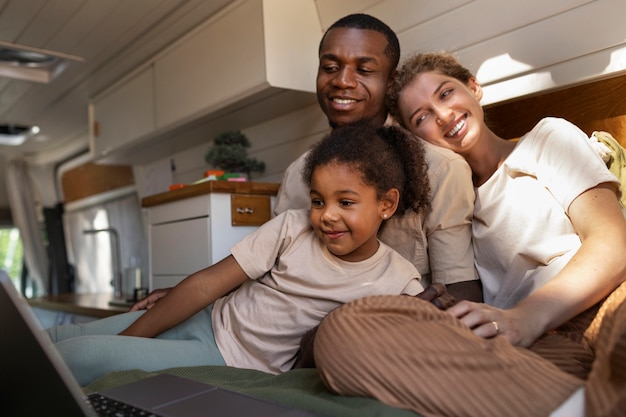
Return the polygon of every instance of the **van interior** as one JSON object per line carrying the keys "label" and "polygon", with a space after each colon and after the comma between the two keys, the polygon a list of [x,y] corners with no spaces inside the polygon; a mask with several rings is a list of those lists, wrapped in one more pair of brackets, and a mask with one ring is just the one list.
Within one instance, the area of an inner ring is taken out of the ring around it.
{"label": "van interior", "polygon": [[[72,294],[84,295],[86,307],[63,321],[121,311],[129,305],[114,306],[106,301],[101,309],[86,309],[103,301],[88,297],[101,293],[112,299],[131,299],[157,287],[172,285],[194,269],[217,261],[227,254],[229,246],[271,216],[271,208],[285,168],[328,131],[328,124],[316,103],[315,86],[319,40],[328,26],[347,13],[364,12],[380,18],[399,34],[403,57],[425,50],[452,50],[477,76],[486,93],[483,100],[499,133],[515,138],[542,116],[563,115],[581,123],[584,131],[609,130],[623,144],[626,137],[624,95],[626,56],[625,4],[620,0],[507,1],[469,0],[363,0],[357,1],[307,0],[0,0],[0,167],[4,180],[0,184],[0,254],[3,264],[24,296],[34,299]],[[206,180],[216,168],[205,159],[216,137],[227,132],[241,132],[249,141],[248,156],[264,163],[264,170],[250,172],[245,182],[233,181],[224,189],[207,189]],[[264,212],[260,219],[230,219],[231,215]],[[214,195],[217,200],[206,200],[206,193]],[[244,195],[240,207],[234,200]],[[177,202],[194,202],[181,207]]]}

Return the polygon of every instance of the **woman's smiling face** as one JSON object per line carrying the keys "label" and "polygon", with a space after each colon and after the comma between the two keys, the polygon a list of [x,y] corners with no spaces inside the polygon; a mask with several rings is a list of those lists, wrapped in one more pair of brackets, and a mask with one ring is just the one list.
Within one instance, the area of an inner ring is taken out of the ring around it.
{"label": "woman's smiling face", "polygon": [[403,123],[412,132],[428,142],[461,153],[473,144],[479,136],[484,117],[484,113],[480,103],[482,96],[482,89],[473,77],[467,85],[456,79],[434,71],[418,74],[413,81],[406,86],[399,95],[398,105]]}

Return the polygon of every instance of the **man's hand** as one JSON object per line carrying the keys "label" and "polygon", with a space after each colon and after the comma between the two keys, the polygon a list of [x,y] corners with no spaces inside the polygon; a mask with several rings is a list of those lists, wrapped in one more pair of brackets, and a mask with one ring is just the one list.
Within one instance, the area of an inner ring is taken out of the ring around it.
{"label": "man's hand", "polygon": [[157,301],[166,296],[171,288],[164,288],[162,289],[157,289],[151,292],[149,295],[135,303],[130,309],[129,311],[135,311],[152,308],[156,303]]}
{"label": "man's hand", "polygon": [[455,298],[447,292],[445,285],[439,283],[435,283],[428,286],[423,292],[416,295],[416,297],[426,301],[430,302],[440,309],[445,310],[455,304],[456,302]]}

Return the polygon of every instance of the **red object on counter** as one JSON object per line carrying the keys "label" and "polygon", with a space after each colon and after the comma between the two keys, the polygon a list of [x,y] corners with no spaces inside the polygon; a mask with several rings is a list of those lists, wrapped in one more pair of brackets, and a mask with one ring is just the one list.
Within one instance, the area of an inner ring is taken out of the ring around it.
{"label": "red object on counter", "polygon": [[183,188],[187,185],[184,184],[173,184],[169,186],[169,189],[170,191]]}
{"label": "red object on counter", "polygon": [[207,170],[206,172],[205,170],[204,176],[205,178],[210,176],[213,175],[216,177],[220,177],[224,175],[225,173],[225,171],[221,170]]}

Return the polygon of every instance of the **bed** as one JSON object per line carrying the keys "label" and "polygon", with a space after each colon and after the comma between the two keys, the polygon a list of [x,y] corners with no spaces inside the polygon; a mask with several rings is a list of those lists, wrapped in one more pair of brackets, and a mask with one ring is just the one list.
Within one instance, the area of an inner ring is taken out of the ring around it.
{"label": "bed", "polygon": [[[485,114],[495,132],[504,138],[516,138],[528,131],[537,121],[546,116],[563,117],[573,122],[589,135],[594,131],[606,131],[612,134],[622,146],[626,145],[626,74],[568,88],[522,98],[486,107]],[[350,417],[386,416],[390,417],[417,416],[412,412],[391,407],[372,399],[336,396],[327,391],[314,369],[298,369],[276,376],[253,370],[206,366],[202,367],[177,368],[160,371],[229,388],[255,396],[291,405],[327,416]],[[127,383],[154,374],[138,370],[109,373],[84,389],[89,392]]]}
{"label": "bed", "polygon": [[[167,373],[215,385],[257,397],[274,401],[317,413],[323,416],[336,417],[374,417],[378,416],[399,417],[414,417],[419,415],[410,411],[394,408],[372,399],[359,397],[343,397],[334,395],[327,391],[317,373],[315,369],[296,369],[280,375],[274,375],[250,369],[242,369],[220,366],[199,366],[167,369],[156,373]],[[128,370],[107,374],[85,388],[88,393],[127,383],[156,374],[139,370]]]}

